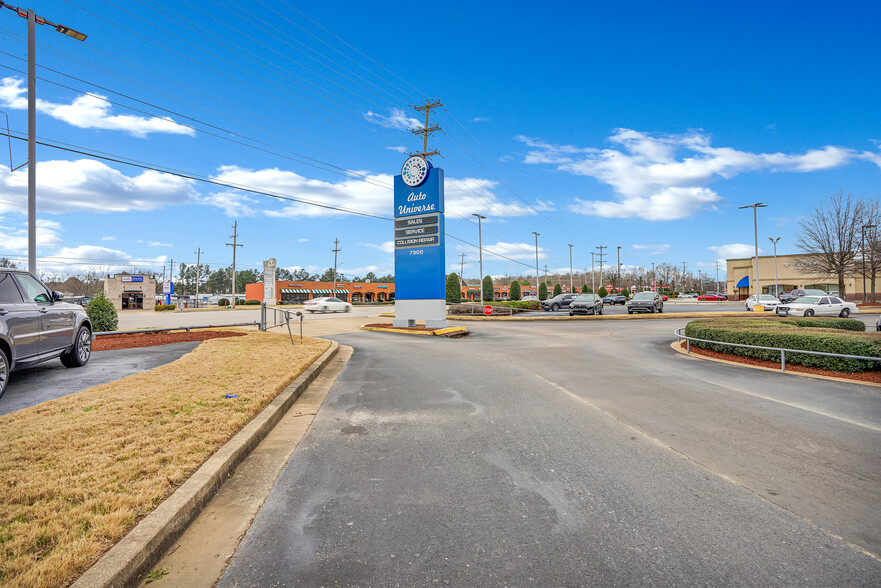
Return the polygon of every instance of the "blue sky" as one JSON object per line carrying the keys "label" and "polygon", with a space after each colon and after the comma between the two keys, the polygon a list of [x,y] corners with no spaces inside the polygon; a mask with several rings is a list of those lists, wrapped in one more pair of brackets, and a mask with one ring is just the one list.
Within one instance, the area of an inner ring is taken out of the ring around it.
{"label": "blue sky", "polygon": [[[877,51],[878,3],[655,3],[442,3],[426,13],[411,3],[254,1],[247,11],[227,1],[180,0],[172,10],[136,0],[34,0],[28,6],[47,19],[89,34],[84,44],[37,26],[38,136],[94,155],[38,147],[38,270],[49,273],[160,269],[168,261],[194,263],[197,247],[213,269],[230,265],[232,223],[239,221],[239,268],[259,268],[263,259],[275,257],[281,267],[320,271],[333,264],[333,239],[340,238],[340,271],[348,275],[393,273],[392,222],[255,194],[100,159],[95,154],[382,217],[392,216],[391,178],[422,141],[407,131],[419,118],[410,105],[435,97],[447,106],[431,119],[446,131],[429,140],[444,155],[433,162],[446,170],[447,230],[447,246],[447,269],[459,271],[461,252],[466,254],[465,277],[477,278],[477,226],[459,218],[483,213],[484,274],[534,274],[534,231],[539,232],[540,266],[567,272],[571,242],[575,268],[589,268],[595,246],[621,247],[621,262],[628,267],[667,263],[708,271],[716,260],[750,255],[753,241],[752,213],[737,207],[759,201],[770,205],[759,213],[759,247],[769,253],[768,237],[781,237],[779,253],[794,253],[799,218],[837,191],[878,199],[881,174],[881,70]],[[26,133],[25,35],[26,21],[5,9],[0,14],[0,103],[15,136]],[[0,255],[23,259],[26,253],[26,169],[11,172],[7,154],[0,158]],[[12,140],[12,167],[26,160],[26,143]]]}

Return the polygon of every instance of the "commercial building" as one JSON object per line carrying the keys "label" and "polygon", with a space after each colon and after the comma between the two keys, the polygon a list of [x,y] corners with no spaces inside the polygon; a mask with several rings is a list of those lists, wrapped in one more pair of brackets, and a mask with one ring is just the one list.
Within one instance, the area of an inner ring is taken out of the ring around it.
{"label": "commercial building", "polygon": [[[776,279],[775,275],[775,256],[758,256],[758,276],[761,293],[774,295],[797,288],[816,288],[831,293],[838,292],[839,288],[837,277],[819,272],[816,263],[811,261],[809,256],[804,254],[793,254],[776,256]],[[755,291],[755,257],[726,260],[727,266],[727,291],[730,300],[743,300]],[[845,277],[845,297],[849,300],[863,300],[863,275],[857,271],[851,271]],[[867,276],[866,287],[871,298],[871,281]]]}
{"label": "commercial building", "polygon": [[139,309],[148,308],[152,309],[155,303],[156,287],[156,280],[150,276],[138,275],[119,274],[104,276],[104,291],[106,296],[114,305],[117,310]]}
{"label": "commercial building", "polygon": [[[351,282],[336,282],[336,293],[332,293],[335,285],[331,282],[299,281],[276,281],[274,285],[274,299],[281,303],[301,303],[309,299],[330,296],[354,303],[387,302],[394,301],[395,283]],[[262,301],[266,299],[264,286],[263,282],[246,284],[245,299]]]}

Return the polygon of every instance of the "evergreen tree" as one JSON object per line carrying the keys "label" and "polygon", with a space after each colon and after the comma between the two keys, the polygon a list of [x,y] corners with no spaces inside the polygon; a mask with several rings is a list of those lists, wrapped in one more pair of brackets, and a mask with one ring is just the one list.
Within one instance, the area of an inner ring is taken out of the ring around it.
{"label": "evergreen tree", "polygon": [[548,297],[548,293],[547,286],[543,281],[539,286],[539,300],[546,300]]}
{"label": "evergreen tree", "polygon": [[511,284],[509,290],[509,300],[515,301],[521,299],[521,292],[520,283],[515,279]]}
{"label": "evergreen tree", "polygon": [[494,290],[492,278],[488,275],[483,278],[482,291],[483,289],[483,300],[488,302],[494,300]]}
{"label": "evergreen tree", "polygon": [[561,285],[558,283],[554,286],[553,291],[553,295],[556,296],[562,294],[562,289]]}
{"label": "evergreen tree", "polygon": [[605,287],[601,287],[598,292],[598,295],[602,298],[606,297],[608,294],[607,289],[606,291]]}
{"label": "evergreen tree", "polygon": [[581,289],[581,293],[591,293],[591,291],[589,287],[585,284],[584,284]]}
{"label": "evergreen tree", "polygon": [[450,273],[447,278],[446,283],[446,303],[456,304],[461,303],[461,286],[459,276],[455,273]]}

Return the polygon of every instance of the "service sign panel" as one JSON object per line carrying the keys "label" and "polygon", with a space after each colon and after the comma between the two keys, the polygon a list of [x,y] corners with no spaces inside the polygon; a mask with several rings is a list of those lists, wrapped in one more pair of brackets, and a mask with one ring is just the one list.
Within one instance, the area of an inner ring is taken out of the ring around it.
{"label": "service sign panel", "polygon": [[400,174],[394,178],[394,201],[395,211],[394,232],[395,254],[395,299],[400,300],[445,299],[445,266],[443,170],[430,166],[426,180],[418,186],[412,187],[406,184]]}

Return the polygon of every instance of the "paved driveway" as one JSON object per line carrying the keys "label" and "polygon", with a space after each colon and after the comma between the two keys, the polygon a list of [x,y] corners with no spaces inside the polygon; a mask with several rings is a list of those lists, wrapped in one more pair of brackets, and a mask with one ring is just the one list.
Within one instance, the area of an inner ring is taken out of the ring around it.
{"label": "paved driveway", "polygon": [[117,380],[129,375],[149,370],[175,360],[197,347],[201,343],[196,341],[141,348],[94,352],[86,365],[79,368],[65,368],[58,359],[12,373],[7,391],[0,400],[0,414],[7,414],[49,400],[78,392],[97,385]]}
{"label": "paved driveway", "polygon": [[669,348],[673,330],[686,320],[468,324],[474,335],[461,341],[364,332],[335,336],[356,351],[238,549],[218,586],[462,586],[749,585],[876,586],[881,584],[881,561],[862,552],[881,553],[881,396],[876,388],[738,368],[679,355]]}

